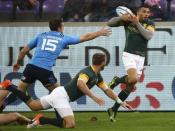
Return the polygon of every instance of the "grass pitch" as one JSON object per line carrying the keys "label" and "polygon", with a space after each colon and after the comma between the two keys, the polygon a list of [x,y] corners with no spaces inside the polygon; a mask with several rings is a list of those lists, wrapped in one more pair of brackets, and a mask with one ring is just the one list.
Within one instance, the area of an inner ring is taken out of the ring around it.
{"label": "grass pitch", "polygon": [[[76,123],[76,128],[72,129],[61,129],[53,126],[45,125],[37,128],[31,129],[26,129],[26,125],[19,125],[14,123],[6,125],[0,125],[0,131],[56,131],[60,130],[65,131],[69,130],[70,131],[175,131],[175,112],[140,112],[142,113],[136,112],[119,112],[117,115],[117,122],[113,123],[109,121],[108,116],[106,112],[77,112],[75,113]],[[32,118],[35,116],[36,112],[27,112],[23,113],[20,113],[30,118]],[[44,115],[48,117],[53,117],[55,116],[54,112],[43,112]],[[91,121],[91,117],[97,117],[97,121]]]}

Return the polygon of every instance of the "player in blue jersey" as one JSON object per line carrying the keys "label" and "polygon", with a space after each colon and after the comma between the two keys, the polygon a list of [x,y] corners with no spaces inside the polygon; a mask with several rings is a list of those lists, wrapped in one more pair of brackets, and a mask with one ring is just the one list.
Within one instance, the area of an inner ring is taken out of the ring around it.
{"label": "player in blue jersey", "polygon": [[[57,58],[62,50],[68,45],[73,45],[94,39],[100,36],[107,36],[111,34],[111,30],[108,28],[103,27],[99,30],[95,32],[88,33],[79,37],[66,35],[63,33],[64,29],[64,25],[62,21],[62,19],[54,19],[49,22],[50,31],[39,34],[36,38],[32,40],[26,45],[24,47],[20,52],[16,63],[13,67],[13,71],[18,71],[21,62],[27,53],[34,48],[36,48],[35,52],[32,58],[28,64],[26,66],[23,72],[23,76],[24,76],[21,80],[18,86],[19,89],[25,92],[26,92],[27,88],[37,80],[39,80],[43,85],[45,87],[50,91],[52,91],[55,87],[59,86],[59,85],[56,78],[53,73],[52,68],[55,64]],[[3,110],[7,104],[8,104],[14,101],[16,96],[14,94],[10,94],[6,99],[6,95],[10,92],[5,91],[1,91],[0,94],[0,100],[4,99],[5,97],[4,104],[0,105],[1,110]]]}

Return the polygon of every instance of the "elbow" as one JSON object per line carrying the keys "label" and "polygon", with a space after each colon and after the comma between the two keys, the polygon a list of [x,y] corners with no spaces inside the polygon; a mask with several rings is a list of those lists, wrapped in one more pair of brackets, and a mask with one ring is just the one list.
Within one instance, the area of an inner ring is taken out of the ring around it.
{"label": "elbow", "polygon": [[107,26],[111,27],[112,26],[110,22],[107,22]]}
{"label": "elbow", "polygon": [[148,40],[152,39],[153,36],[147,36],[146,39]]}
{"label": "elbow", "polygon": [[145,35],[147,34],[144,34],[144,38],[147,40],[148,40],[152,39],[153,35],[153,32],[149,32],[149,34]]}

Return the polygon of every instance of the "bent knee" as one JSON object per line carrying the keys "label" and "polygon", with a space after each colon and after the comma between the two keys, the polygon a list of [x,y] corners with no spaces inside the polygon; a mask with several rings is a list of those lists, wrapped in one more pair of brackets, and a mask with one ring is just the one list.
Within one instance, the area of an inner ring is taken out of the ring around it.
{"label": "bent knee", "polygon": [[65,128],[75,128],[75,123],[76,122],[72,123],[65,124]]}
{"label": "bent knee", "polygon": [[136,84],[138,80],[136,77],[132,77],[128,78],[128,84]]}
{"label": "bent knee", "polygon": [[71,117],[64,118],[64,127],[67,128],[75,128],[75,121],[74,117],[71,116]]}

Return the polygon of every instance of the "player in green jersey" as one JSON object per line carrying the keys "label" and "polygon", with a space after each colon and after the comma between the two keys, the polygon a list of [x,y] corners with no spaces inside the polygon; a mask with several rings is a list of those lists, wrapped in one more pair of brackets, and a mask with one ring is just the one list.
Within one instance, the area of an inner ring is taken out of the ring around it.
{"label": "player in green jersey", "polygon": [[100,97],[93,93],[90,89],[95,85],[96,85],[103,90],[106,95],[118,103],[123,107],[125,108],[132,109],[130,105],[129,105],[125,102],[121,101],[117,95],[115,94],[113,90],[109,88],[103,79],[100,73],[104,68],[106,64],[106,58],[105,54],[101,53],[97,53],[93,55],[92,61],[92,65],[87,67],[83,69],[68,83],[64,86],[61,86],[56,88],[48,95],[42,97],[38,100],[33,100],[23,92],[15,88],[15,85],[12,85],[10,81],[8,80],[4,82],[0,83],[0,87],[1,89],[5,89],[14,93],[29,106],[32,110],[36,111],[41,110],[53,108],[57,111],[57,118],[47,118],[40,114],[35,117],[33,123],[28,125],[28,129],[39,125],[49,124],[54,125],[59,127],[70,128],[74,128],[75,126],[75,120],[73,112],[69,103],[74,101],[81,97],[81,96],[86,95],[92,99],[95,102],[100,105],[104,105],[104,100]]}
{"label": "player in green jersey", "polygon": [[[127,73],[128,74],[120,78],[116,76],[115,76],[109,84],[109,87],[112,89],[118,85],[120,83],[124,83],[126,84],[126,88],[119,93],[119,98],[124,101],[129,95],[133,89],[139,78],[141,76],[144,64],[145,56],[147,48],[148,41],[152,38],[155,30],[155,26],[153,22],[149,19],[150,13],[150,11],[149,6],[145,5],[141,5],[138,9],[137,8],[136,15],[128,13],[118,17],[115,17],[109,20],[107,24],[108,26],[113,27],[124,26],[126,38],[124,51],[122,57],[123,62]],[[120,106],[118,103],[115,103],[113,107],[108,109],[108,113],[112,122],[115,121],[116,112]]]}

